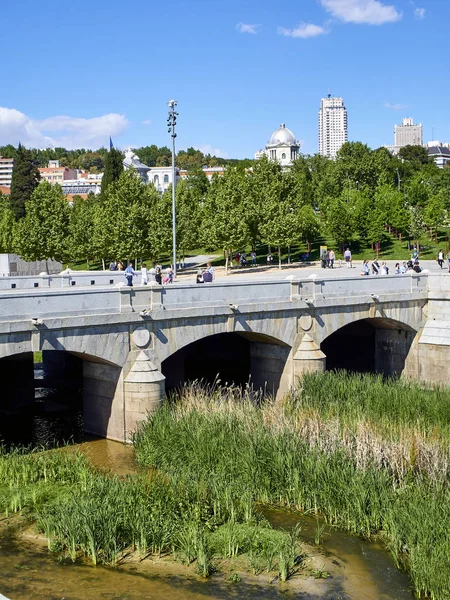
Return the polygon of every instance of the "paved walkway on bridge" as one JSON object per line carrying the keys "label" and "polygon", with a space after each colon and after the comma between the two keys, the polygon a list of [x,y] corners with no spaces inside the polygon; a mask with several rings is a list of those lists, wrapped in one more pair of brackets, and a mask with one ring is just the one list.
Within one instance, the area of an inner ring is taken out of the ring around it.
{"label": "paved walkway on bridge", "polygon": [[[320,263],[302,264],[296,264],[291,266],[283,264],[281,270],[276,266],[268,268],[266,266],[241,268],[232,268],[227,276],[223,267],[215,268],[215,281],[228,281],[245,280],[258,281],[283,279],[295,277],[296,278],[307,278],[314,274],[319,278],[342,277],[359,277],[362,269],[362,261],[354,261],[352,270],[347,267],[343,260],[340,266],[339,260],[333,269],[326,268],[326,269],[321,268]],[[445,263],[442,271],[435,260],[424,260],[419,262],[423,269],[433,274],[449,274]],[[195,282],[196,275],[193,272],[185,273],[182,270],[177,272],[177,281],[184,283],[191,282]],[[389,268],[389,275],[395,275],[394,270],[396,262],[404,262],[400,260],[393,260],[391,261],[386,261]]]}

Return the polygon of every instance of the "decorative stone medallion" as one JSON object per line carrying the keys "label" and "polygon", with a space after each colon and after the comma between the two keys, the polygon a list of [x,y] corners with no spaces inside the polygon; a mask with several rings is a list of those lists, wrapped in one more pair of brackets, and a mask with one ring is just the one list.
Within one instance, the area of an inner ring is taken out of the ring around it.
{"label": "decorative stone medallion", "polygon": [[313,322],[311,315],[307,314],[305,314],[300,317],[300,326],[303,331],[308,331],[312,328]]}
{"label": "decorative stone medallion", "polygon": [[138,327],[133,333],[133,341],[136,346],[140,348],[143,348],[147,346],[150,340],[150,333],[146,328],[142,327]]}

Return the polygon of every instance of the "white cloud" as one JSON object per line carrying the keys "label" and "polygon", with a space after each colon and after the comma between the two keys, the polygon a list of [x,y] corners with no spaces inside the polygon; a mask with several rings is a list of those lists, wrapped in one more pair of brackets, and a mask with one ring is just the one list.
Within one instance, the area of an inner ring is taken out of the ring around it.
{"label": "white cloud", "polygon": [[143,124],[147,126],[150,126],[152,123],[153,122],[149,119],[145,119],[147,120],[143,120],[142,123]]}
{"label": "white cloud", "polygon": [[236,25],[236,28],[240,33],[257,34],[258,28],[261,26],[257,24],[246,24],[241,22]]}
{"label": "white cloud", "polygon": [[280,35],[287,36],[295,38],[301,38],[305,39],[309,38],[314,37],[328,33],[328,31],[322,27],[314,24],[300,23],[299,26],[293,29],[290,29],[282,27],[278,27],[278,32]]}
{"label": "white cloud", "polygon": [[402,15],[394,6],[385,4],[379,0],[320,0],[323,7],[334,17],[346,23],[379,25],[400,20]]}
{"label": "white cloud", "polygon": [[424,8],[415,7],[414,10],[414,14],[416,18],[420,20],[424,19],[426,11],[426,9]]}
{"label": "white cloud", "polygon": [[421,8],[416,6],[413,0],[410,0],[410,4],[413,6],[413,10],[415,18],[419,20],[423,20],[425,18],[426,10],[425,8]]}
{"label": "white cloud", "polygon": [[9,144],[17,145],[19,142],[28,147],[42,148],[56,146],[61,146],[68,149],[79,148],[96,148],[107,145],[110,137],[118,136],[125,131],[128,126],[128,121],[125,116],[113,113],[87,119],[64,116],[55,116],[40,120],[34,119],[15,109],[0,107],[0,145]]}
{"label": "white cloud", "polygon": [[202,145],[193,145],[193,147],[201,151],[205,155],[209,154],[212,156],[220,157],[224,158],[228,158],[228,154],[220,149],[216,148],[209,144],[206,144]]}
{"label": "white cloud", "polygon": [[394,104],[388,103],[390,102],[385,102],[384,107],[393,110],[400,110],[407,109],[408,107],[408,105],[398,103]]}

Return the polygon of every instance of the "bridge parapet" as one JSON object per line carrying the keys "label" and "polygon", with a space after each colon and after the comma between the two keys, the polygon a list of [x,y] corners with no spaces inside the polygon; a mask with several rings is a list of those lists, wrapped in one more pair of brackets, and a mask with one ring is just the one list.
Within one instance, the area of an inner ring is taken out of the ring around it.
{"label": "bridge parapet", "polygon": [[16,276],[0,277],[0,291],[13,290],[24,290],[49,289],[73,288],[99,286],[115,286],[119,284],[125,284],[125,279],[123,271],[114,272],[110,271],[71,271],[53,275],[44,273],[34,276]]}
{"label": "bridge parapet", "polygon": [[[370,301],[374,298],[383,301],[403,300],[427,296],[428,276],[419,275],[364,277],[324,279],[258,281],[248,282],[222,282],[201,285],[191,284],[156,285],[133,287],[102,286],[86,288],[72,286],[67,288],[0,291],[0,322],[39,318],[138,313],[144,311],[156,313],[163,310],[208,311],[220,308],[230,312],[241,306],[253,312],[287,308],[294,302],[299,301],[326,304]],[[450,279],[439,277],[433,279],[433,293],[450,297]],[[447,280],[440,284],[439,279]]]}
{"label": "bridge parapet", "polygon": [[394,276],[361,277],[320,279],[318,278],[306,280],[291,280],[291,299],[307,299],[312,300],[330,298],[338,298],[359,297],[375,295],[401,295],[427,292],[428,286],[428,274],[407,274],[400,276]]}

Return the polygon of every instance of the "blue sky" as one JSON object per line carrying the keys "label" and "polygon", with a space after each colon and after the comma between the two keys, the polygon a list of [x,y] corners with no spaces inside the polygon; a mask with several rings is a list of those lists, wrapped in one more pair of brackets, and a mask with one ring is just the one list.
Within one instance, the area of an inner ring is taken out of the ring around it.
{"label": "blue sky", "polygon": [[407,115],[424,124],[424,142],[433,138],[450,142],[448,33],[450,20],[450,0],[286,0],[282,2],[263,0],[174,0],[170,2],[98,0],[94,3],[81,0],[66,4],[50,0],[40,4],[27,0],[2,6],[2,62],[0,96],[0,145],[21,142],[29,146],[97,147],[108,144],[110,134],[118,147],[171,143],[166,127],[167,101],[173,98],[179,100],[178,148],[193,146],[229,157],[252,157],[283,121],[301,141],[304,153],[317,152],[317,115],[321,97],[329,93],[343,97],[348,111],[350,140],[360,140],[374,147],[393,143],[393,125]]}

